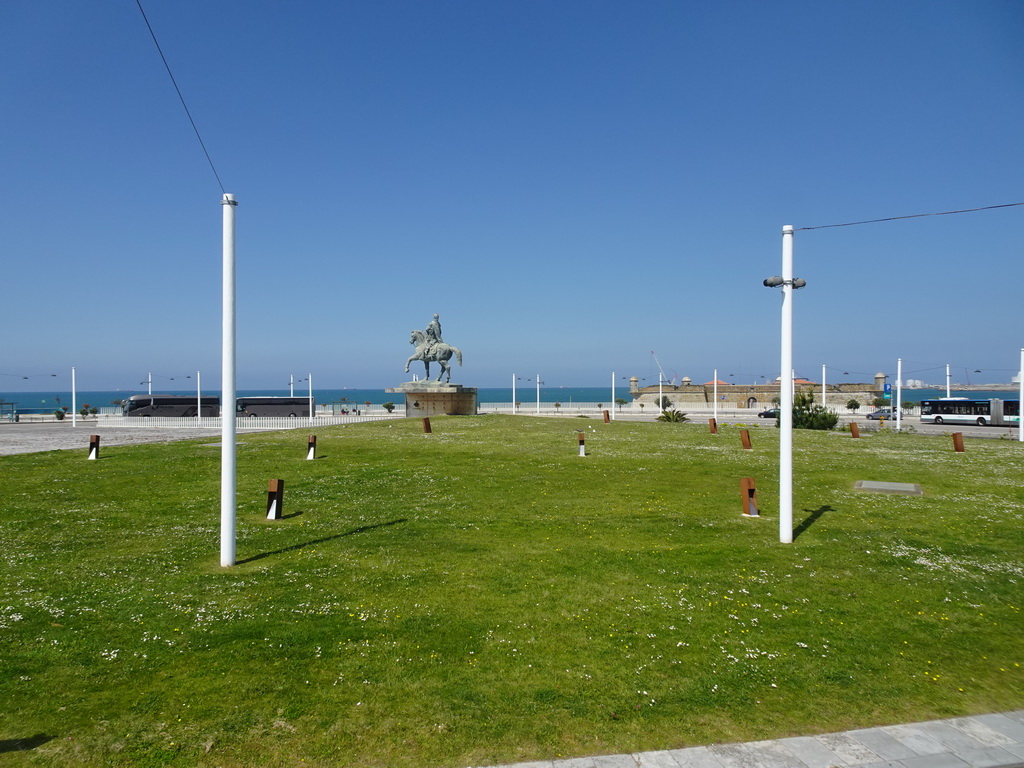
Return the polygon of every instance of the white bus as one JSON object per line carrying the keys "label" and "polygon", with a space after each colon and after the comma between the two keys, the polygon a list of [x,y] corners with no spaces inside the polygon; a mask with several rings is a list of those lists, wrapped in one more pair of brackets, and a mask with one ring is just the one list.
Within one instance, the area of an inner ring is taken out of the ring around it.
{"label": "white bus", "polygon": [[310,397],[266,396],[258,396],[254,397],[238,397],[236,401],[236,411],[239,416],[250,417],[273,416],[298,417],[309,417],[311,402]]}
{"label": "white bus", "polygon": [[1018,425],[1020,420],[1020,401],[995,399],[985,400],[971,400],[967,398],[945,398],[934,400],[925,400],[921,402],[921,422],[939,424],[966,424],[982,426],[989,425],[999,426]]}
{"label": "white bus", "polygon": [[204,396],[200,397],[189,395],[147,395],[132,395],[123,402],[123,415],[127,417],[196,417],[201,399],[201,416],[216,417],[220,415],[220,400],[218,396]]}

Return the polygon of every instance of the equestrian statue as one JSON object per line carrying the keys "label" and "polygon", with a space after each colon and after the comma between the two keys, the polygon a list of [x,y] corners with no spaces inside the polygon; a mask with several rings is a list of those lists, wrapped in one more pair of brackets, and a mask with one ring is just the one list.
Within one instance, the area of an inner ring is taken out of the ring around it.
{"label": "equestrian statue", "polygon": [[413,355],[408,358],[404,372],[409,373],[409,367],[412,362],[418,360],[423,362],[425,366],[425,378],[430,379],[430,362],[437,362],[440,366],[441,370],[437,378],[438,383],[447,374],[446,382],[450,382],[451,374],[450,360],[454,356],[460,367],[462,363],[462,354],[460,349],[444,342],[442,338],[439,316],[436,312],[425,330],[415,330],[411,332],[410,344],[414,345],[415,351]]}

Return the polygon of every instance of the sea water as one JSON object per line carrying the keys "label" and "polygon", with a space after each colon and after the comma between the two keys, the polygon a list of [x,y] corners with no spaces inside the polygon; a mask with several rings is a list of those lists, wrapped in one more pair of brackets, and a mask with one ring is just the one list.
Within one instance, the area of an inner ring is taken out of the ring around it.
{"label": "sea water", "polygon": [[[13,404],[17,413],[32,414],[51,413],[58,408],[72,408],[72,393],[68,391],[0,392],[0,403]],[[344,405],[382,404],[388,402],[401,402],[403,395],[399,393],[389,393],[382,389],[324,389],[313,387],[313,397],[318,405]],[[542,386],[540,390],[540,402],[550,404],[557,402],[567,406],[573,403],[598,403],[612,405],[611,387],[573,387],[547,388]],[[77,410],[94,407],[108,413],[121,401],[131,396],[146,393],[138,390],[116,391],[80,391],[76,393],[74,406]],[[256,396],[288,396],[305,397],[310,393],[297,386],[293,392],[288,389],[238,389],[237,397]],[[512,403],[512,388],[479,388],[478,403]],[[526,386],[515,390],[515,401],[526,404],[537,402],[537,388]],[[154,394],[197,396],[196,390],[162,390],[154,390]],[[627,387],[616,388],[615,398],[629,399]],[[219,390],[203,388],[203,396],[220,395]]]}
{"label": "sea water", "polygon": [[[550,388],[542,386],[539,391],[539,401],[543,404],[559,403],[570,408],[573,403],[612,405],[615,399],[631,400],[627,386],[616,387],[613,399],[611,387],[566,387]],[[61,407],[73,408],[71,391],[0,392],[0,403],[13,404],[17,413],[31,414],[50,413]],[[399,402],[404,395],[387,392],[383,389],[322,389],[314,387],[313,394],[316,403],[320,405],[338,404],[342,406]],[[75,406],[78,410],[88,406],[110,413],[120,401],[132,395],[146,393],[136,390],[116,391],[80,391],[76,393]],[[999,391],[979,390],[952,390],[952,396],[978,400],[994,399],[1017,400],[1019,389]],[[512,403],[514,391],[510,388],[479,388],[478,403]],[[945,389],[905,389],[901,390],[903,401],[917,402],[945,397]],[[515,401],[527,405],[538,401],[538,389],[527,385],[515,389]],[[236,396],[288,396],[293,393],[286,389],[239,389]],[[195,390],[160,390],[153,393],[192,396],[197,394]],[[829,403],[836,404],[846,393],[829,392]],[[293,395],[299,397],[308,396],[308,391],[296,387]],[[207,396],[221,394],[215,389],[204,389],[203,394]],[[664,394],[671,399],[672,391],[667,386]],[[727,387],[720,387],[719,394],[727,394]]]}

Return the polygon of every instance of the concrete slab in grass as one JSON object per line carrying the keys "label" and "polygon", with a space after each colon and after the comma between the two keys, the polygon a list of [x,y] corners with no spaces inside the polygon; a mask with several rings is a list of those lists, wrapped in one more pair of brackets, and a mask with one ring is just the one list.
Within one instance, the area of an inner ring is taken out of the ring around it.
{"label": "concrete slab in grass", "polygon": [[879,493],[905,495],[924,495],[920,484],[876,481],[859,480],[855,482],[855,490],[868,492]]}

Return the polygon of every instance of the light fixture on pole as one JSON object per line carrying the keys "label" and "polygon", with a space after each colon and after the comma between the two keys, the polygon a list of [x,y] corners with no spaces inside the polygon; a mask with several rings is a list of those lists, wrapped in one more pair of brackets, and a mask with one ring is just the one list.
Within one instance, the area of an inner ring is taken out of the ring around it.
{"label": "light fixture on pole", "polygon": [[807,285],[805,280],[793,277],[793,243],[794,227],[786,224],[783,228],[782,275],[769,277],[762,282],[765,287],[782,287],[780,403],[779,511],[780,543],[791,543],[793,539],[792,508],[792,427],[793,383],[792,315],[792,291]]}

